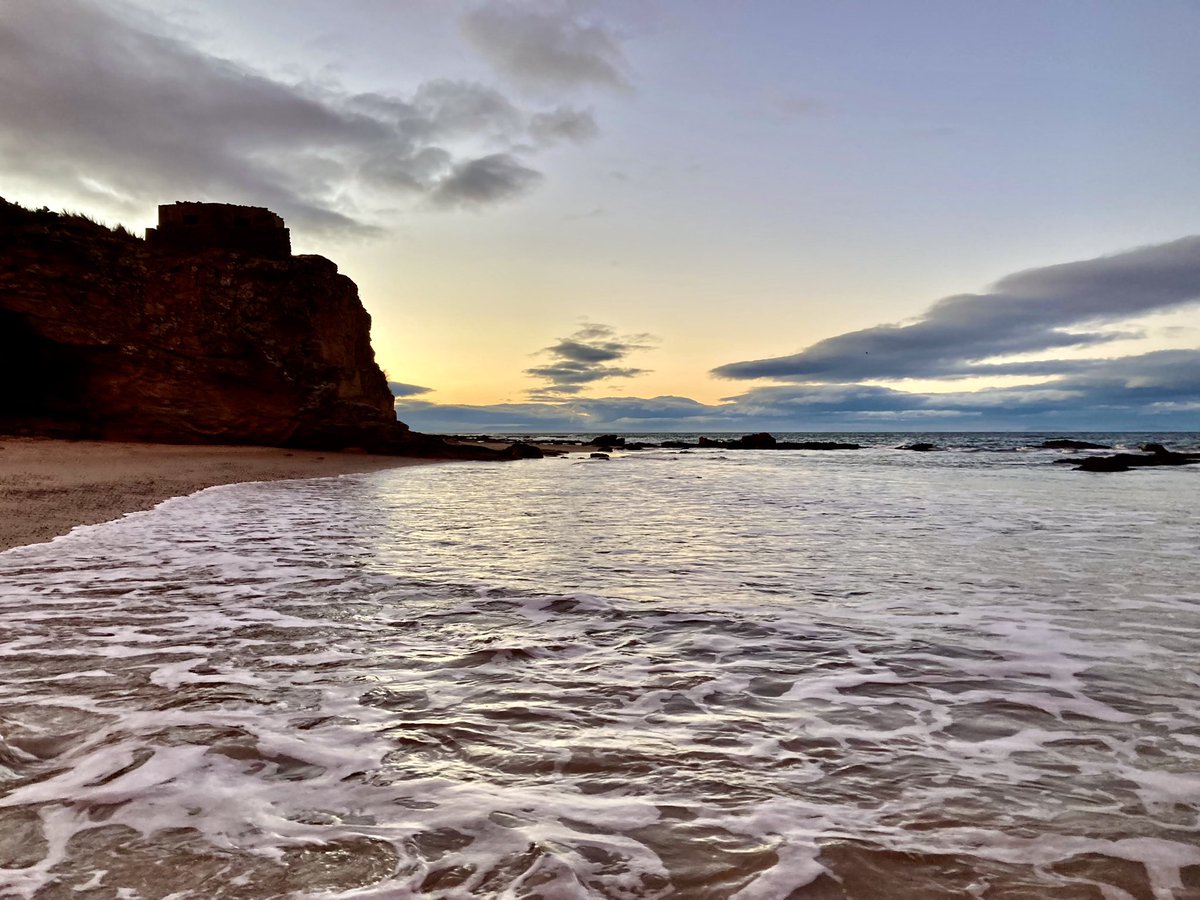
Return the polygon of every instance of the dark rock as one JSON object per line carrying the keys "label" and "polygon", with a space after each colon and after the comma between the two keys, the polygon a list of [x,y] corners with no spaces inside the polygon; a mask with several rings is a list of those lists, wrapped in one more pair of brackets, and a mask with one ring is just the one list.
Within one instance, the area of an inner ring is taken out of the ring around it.
{"label": "dark rock", "polygon": [[1096,456],[1083,459],[1077,467],[1077,471],[1102,472],[1118,472],[1129,471],[1131,467],[1153,464],[1142,460],[1149,461],[1151,457],[1127,454],[1116,454],[1111,456]]}
{"label": "dark rock", "polygon": [[598,448],[596,449],[602,453],[609,453],[613,452],[613,448],[607,444],[596,447]]}
{"label": "dark rock", "polygon": [[1039,446],[1040,449],[1112,449],[1111,446],[1070,439],[1054,439],[1043,441]]}
{"label": "dark rock", "polygon": [[504,459],[537,459],[545,457],[543,451],[534,445],[521,441],[516,441],[504,450],[499,452],[499,458]]}
{"label": "dark rock", "polygon": [[58,437],[198,443],[253,444],[333,449],[357,447],[370,452],[494,459],[494,450],[451,446],[439,438],[414,434],[395,418],[393,398],[369,341],[370,317],[360,302],[355,284],[323,256],[292,256],[284,222],[267,210],[218,204],[179,204],[160,207],[160,226],[146,243],[122,228],[111,230],[82,216],[28,210],[0,199],[0,380],[23,389],[0,391],[0,432]]}
{"label": "dark rock", "polygon": [[594,452],[590,454],[590,458],[593,459],[609,460],[610,456],[606,453],[602,452]]}
{"label": "dark rock", "polygon": [[[692,444],[682,441],[675,441],[664,441],[657,445],[658,447],[672,449],[685,449],[697,446],[697,444]],[[708,440],[703,438],[702,437],[701,441]],[[700,444],[702,447],[704,444]]]}
{"label": "dark rock", "polygon": [[[713,448],[736,449],[816,450],[861,449],[861,445],[850,443],[828,442],[780,442],[768,433],[757,433],[726,441],[712,439],[701,436],[696,446]],[[661,446],[679,446],[684,447],[689,445],[674,442],[670,443],[665,442]]]}
{"label": "dark rock", "polygon": [[776,440],[770,433],[756,433],[746,435],[734,442],[740,449],[774,449],[777,444]]}
{"label": "dark rock", "polygon": [[940,447],[931,443],[923,443],[919,442],[900,446],[894,449],[921,452],[944,451],[945,448]]}
{"label": "dark rock", "polygon": [[617,446],[625,444],[625,437],[611,434],[604,434],[591,439],[591,443],[597,445],[613,445]]}
{"label": "dark rock", "polygon": [[1110,456],[1093,456],[1081,460],[1077,470],[1096,472],[1116,472],[1127,471],[1132,468],[1160,466],[1175,466],[1200,463],[1200,454],[1187,454],[1173,452],[1158,444],[1146,444],[1142,449],[1152,451],[1145,454],[1118,453]]}

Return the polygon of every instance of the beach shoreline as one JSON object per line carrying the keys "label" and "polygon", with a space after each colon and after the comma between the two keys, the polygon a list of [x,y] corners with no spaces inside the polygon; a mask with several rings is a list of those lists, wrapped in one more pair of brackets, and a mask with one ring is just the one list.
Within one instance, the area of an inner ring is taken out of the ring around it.
{"label": "beach shoreline", "polygon": [[110,521],[132,512],[149,509],[170,498],[187,495],[211,486],[248,482],[334,476],[438,462],[448,460],[254,446],[186,445],[97,441],[78,441],[22,437],[0,437],[0,551],[50,540],[80,526]]}

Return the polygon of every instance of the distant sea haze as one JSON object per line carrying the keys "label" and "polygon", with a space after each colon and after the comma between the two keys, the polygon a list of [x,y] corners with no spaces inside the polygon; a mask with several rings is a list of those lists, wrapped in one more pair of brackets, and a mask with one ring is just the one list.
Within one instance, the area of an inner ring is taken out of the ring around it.
{"label": "distant sea haze", "polygon": [[[1062,434],[777,434],[781,440],[848,440],[862,451],[648,450],[509,462],[445,463],[338,478],[219,487],[41,545],[0,552],[0,896],[319,897],[839,898],[1200,896],[1200,682],[1194,672],[1200,637],[1200,465],[1096,475],[1054,463],[1072,452],[1035,447]],[[1200,449],[1200,433],[1068,435],[1124,450],[1154,441],[1179,450]],[[948,449],[923,453],[893,449],[923,440]]]}

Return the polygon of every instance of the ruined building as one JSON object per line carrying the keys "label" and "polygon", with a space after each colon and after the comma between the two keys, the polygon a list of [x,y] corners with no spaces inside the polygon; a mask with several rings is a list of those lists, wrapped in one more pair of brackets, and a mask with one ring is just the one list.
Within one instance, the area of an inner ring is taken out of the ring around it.
{"label": "ruined building", "polygon": [[158,228],[147,228],[146,239],[151,249],[184,252],[193,252],[211,249],[220,249],[274,259],[287,259],[291,254],[290,233],[282,218],[265,208],[230,204],[190,202],[159,205]]}

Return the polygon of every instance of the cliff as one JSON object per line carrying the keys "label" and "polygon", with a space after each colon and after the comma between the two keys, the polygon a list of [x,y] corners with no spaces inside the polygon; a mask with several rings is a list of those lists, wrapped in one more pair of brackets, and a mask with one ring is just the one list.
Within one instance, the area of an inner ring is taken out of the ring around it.
{"label": "cliff", "polygon": [[[0,432],[112,440],[256,444],[334,449],[352,446],[383,452],[460,455],[437,440],[414,434],[395,419],[392,397],[369,341],[370,317],[361,304],[355,284],[323,256],[292,256],[282,220],[265,210],[210,204],[177,204],[161,208],[160,226],[146,242],[122,229],[112,230],[79,216],[29,210],[0,200]],[[239,209],[258,215],[233,217]]]}

